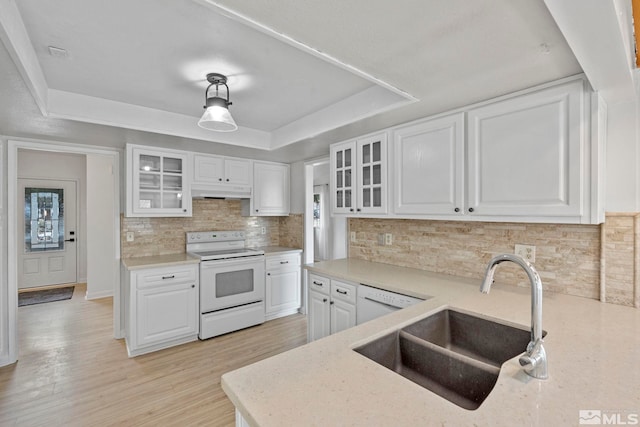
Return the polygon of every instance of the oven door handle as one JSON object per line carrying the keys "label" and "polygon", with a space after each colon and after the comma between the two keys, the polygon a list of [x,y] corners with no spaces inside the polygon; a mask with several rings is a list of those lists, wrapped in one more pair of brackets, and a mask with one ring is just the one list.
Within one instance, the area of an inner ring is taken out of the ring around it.
{"label": "oven door handle", "polygon": [[200,267],[204,269],[208,269],[217,268],[225,266],[241,265],[264,264],[264,255],[260,256],[244,257],[225,260],[209,260],[200,262]]}

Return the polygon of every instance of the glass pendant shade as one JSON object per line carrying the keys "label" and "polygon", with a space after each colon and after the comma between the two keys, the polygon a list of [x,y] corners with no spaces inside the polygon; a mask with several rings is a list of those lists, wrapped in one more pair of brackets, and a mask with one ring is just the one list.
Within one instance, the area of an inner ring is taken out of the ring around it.
{"label": "glass pendant shade", "polygon": [[219,97],[212,97],[207,99],[207,107],[202,117],[197,124],[204,129],[223,132],[229,132],[237,130],[237,126],[229,111],[227,101]]}

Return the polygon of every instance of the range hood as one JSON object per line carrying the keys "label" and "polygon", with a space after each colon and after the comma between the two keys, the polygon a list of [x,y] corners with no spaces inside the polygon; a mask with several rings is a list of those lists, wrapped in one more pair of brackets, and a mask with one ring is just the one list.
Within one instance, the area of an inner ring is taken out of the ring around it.
{"label": "range hood", "polygon": [[193,184],[191,187],[191,196],[193,199],[212,198],[235,199],[247,199],[251,197],[252,193],[252,188],[249,186],[241,186],[220,184],[220,185],[213,184],[201,185]]}

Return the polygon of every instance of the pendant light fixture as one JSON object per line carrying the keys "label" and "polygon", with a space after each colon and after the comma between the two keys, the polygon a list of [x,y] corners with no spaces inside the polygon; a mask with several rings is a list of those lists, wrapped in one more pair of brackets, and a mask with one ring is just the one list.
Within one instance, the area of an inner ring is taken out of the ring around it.
{"label": "pendant light fixture", "polygon": [[[227,77],[221,74],[215,73],[209,73],[206,77],[207,81],[210,83],[205,92],[205,111],[198,123],[199,126],[205,129],[222,132],[229,132],[237,130],[238,127],[231,115],[228,108],[232,104],[229,100],[229,89],[227,85]],[[219,86],[224,86],[226,89],[226,99],[219,96]],[[215,95],[210,97],[208,92],[215,85]]]}

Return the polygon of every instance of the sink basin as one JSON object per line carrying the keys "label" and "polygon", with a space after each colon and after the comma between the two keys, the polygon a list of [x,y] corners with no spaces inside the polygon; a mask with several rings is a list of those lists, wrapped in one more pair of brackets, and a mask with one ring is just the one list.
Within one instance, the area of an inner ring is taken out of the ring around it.
{"label": "sink basin", "polygon": [[428,317],[354,349],[355,351],[389,369],[418,384],[463,408],[471,410],[477,409],[493,389],[499,375],[501,365],[506,361],[524,352],[531,337],[529,329],[511,325],[449,309],[445,309]]}

